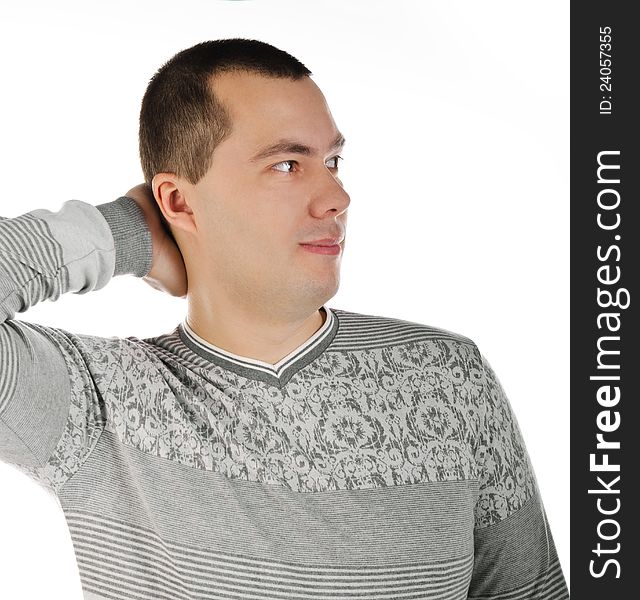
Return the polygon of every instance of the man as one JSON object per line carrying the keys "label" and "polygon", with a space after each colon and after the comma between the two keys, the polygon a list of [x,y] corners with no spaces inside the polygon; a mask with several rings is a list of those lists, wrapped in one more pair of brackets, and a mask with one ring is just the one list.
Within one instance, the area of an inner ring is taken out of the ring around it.
{"label": "man", "polygon": [[[146,183],[113,202],[96,206],[69,200],[57,214],[40,209],[0,223],[0,357],[0,458],[17,466],[58,495],[69,526],[86,598],[448,598],[562,599],[568,594],[526,449],[505,393],[489,364],[472,340],[452,332],[416,323],[326,307],[338,289],[349,198],[338,177],[339,152],[345,141],[308,69],[292,56],[260,41],[236,39],[206,42],[177,54],[152,78],[142,103],[139,146]],[[188,299],[187,317],[171,332],[148,339],[87,336],[13,319],[16,312],[66,292],[84,293],[104,287],[113,276],[127,273],[141,277],[156,288]]]}

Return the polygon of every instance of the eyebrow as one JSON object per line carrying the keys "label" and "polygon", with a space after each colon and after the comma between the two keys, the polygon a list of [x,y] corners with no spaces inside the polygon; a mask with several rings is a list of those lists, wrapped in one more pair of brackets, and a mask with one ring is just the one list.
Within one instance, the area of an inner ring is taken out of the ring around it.
{"label": "eyebrow", "polygon": [[[260,149],[249,161],[256,162],[275,155],[285,153],[290,153],[301,154],[307,156],[318,154],[316,149],[294,140],[286,139],[282,139],[275,143]],[[330,150],[339,149],[343,147],[346,141],[343,134],[339,133],[331,143]]]}

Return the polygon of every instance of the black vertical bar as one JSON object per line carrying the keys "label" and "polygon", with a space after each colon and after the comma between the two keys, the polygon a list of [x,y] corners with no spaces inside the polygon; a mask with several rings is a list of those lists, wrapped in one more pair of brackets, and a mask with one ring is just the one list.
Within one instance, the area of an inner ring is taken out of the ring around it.
{"label": "black vertical bar", "polygon": [[640,397],[637,384],[640,371],[640,353],[638,320],[640,265],[640,234],[638,216],[640,169],[640,100],[638,93],[640,54],[638,26],[631,14],[633,3],[609,0],[605,2],[571,1],[571,168],[571,240],[571,363],[571,595],[577,599],[638,599],[640,486]]}

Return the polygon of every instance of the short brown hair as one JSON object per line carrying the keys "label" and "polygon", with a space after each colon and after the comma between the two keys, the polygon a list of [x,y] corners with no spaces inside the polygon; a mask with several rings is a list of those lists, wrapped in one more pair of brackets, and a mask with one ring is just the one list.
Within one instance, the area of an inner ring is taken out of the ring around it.
{"label": "short brown hair", "polygon": [[214,95],[211,83],[212,75],[230,71],[248,71],[268,76],[298,79],[312,74],[302,63],[289,54],[267,43],[252,39],[232,38],[202,42],[175,55],[158,70],[150,80],[143,98],[140,114],[139,145],[141,163],[146,183],[150,185],[155,173],[170,172],[185,178],[195,185],[209,169],[215,148],[230,134],[232,125],[228,111]]}

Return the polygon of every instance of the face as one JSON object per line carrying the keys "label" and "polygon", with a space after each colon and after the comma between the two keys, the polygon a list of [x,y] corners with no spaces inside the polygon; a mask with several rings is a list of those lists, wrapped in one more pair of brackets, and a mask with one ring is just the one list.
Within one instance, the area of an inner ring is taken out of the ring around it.
{"label": "face", "polygon": [[[321,91],[309,77],[295,81],[244,73],[227,73],[217,77],[213,84],[216,94],[229,110],[232,123],[232,134],[215,149],[210,170],[189,192],[197,228],[197,253],[194,257],[198,278],[210,282],[212,295],[223,290],[231,302],[250,303],[269,311],[276,310],[281,314],[298,315],[313,310],[335,295],[339,286],[340,268],[350,200],[338,176],[338,156],[342,147],[341,137]],[[301,243],[336,237],[339,241],[339,253],[313,252]]]}

